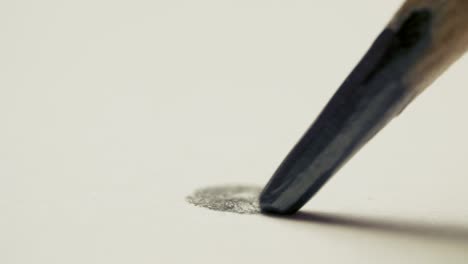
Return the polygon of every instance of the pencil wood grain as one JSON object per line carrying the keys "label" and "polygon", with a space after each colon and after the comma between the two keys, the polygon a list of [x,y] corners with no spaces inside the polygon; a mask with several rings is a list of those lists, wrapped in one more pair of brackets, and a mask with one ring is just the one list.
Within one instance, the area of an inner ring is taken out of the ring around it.
{"label": "pencil wood grain", "polygon": [[419,94],[426,88],[465,53],[468,48],[468,0],[407,0],[399,10],[389,24],[388,28],[397,29],[401,24],[410,14],[416,10],[429,10],[432,15],[431,38],[430,44],[425,53],[419,60],[407,73],[403,81],[413,92],[415,96]]}

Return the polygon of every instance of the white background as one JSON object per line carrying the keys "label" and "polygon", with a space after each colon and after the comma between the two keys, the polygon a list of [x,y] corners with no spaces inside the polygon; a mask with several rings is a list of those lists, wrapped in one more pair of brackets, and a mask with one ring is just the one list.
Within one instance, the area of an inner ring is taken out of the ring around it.
{"label": "white background", "polygon": [[465,263],[468,255],[467,133],[467,60],[461,60],[357,155],[302,210],[310,215],[302,221],[214,212],[188,205],[183,198],[197,188],[228,183],[243,183],[263,186],[290,149],[303,133],[389,20],[400,4],[397,0],[376,1],[364,0],[348,1],[250,0],[54,1],[15,0],[0,2],[0,264],[185,263]]}

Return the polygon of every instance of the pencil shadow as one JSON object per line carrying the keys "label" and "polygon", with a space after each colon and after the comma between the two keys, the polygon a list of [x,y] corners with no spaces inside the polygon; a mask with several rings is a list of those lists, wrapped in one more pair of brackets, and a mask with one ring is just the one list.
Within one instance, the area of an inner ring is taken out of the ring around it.
{"label": "pencil shadow", "polygon": [[298,212],[297,214],[287,217],[278,217],[292,221],[302,222],[319,225],[325,225],[358,230],[365,231],[385,232],[399,235],[403,235],[423,238],[428,239],[435,239],[450,240],[468,244],[468,226],[444,225],[422,223],[398,220],[372,218],[360,216],[353,216],[329,213],[313,212]]}

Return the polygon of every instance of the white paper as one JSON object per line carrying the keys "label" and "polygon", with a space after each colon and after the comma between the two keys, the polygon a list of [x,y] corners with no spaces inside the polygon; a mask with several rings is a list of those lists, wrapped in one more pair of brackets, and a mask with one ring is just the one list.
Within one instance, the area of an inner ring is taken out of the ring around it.
{"label": "white paper", "polygon": [[183,263],[466,263],[468,256],[467,134],[466,115],[467,60],[460,61],[359,153],[293,219],[217,212],[192,206],[184,198],[198,188],[229,184],[264,185],[285,156],[311,123],[397,9],[401,1],[212,1],[208,0],[194,1],[43,1],[20,0],[0,2],[0,194],[0,264]]}

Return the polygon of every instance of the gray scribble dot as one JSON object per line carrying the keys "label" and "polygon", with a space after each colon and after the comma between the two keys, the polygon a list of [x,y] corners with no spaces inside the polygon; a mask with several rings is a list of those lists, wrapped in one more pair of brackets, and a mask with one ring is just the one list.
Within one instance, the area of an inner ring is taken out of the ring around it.
{"label": "gray scribble dot", "polygon": [[195,191],[194,193],[186,198],[187,202],[200,207],[204,207],[212,210],[242,214],[255,214],[260,213],[260,209],[258,199],[262,188],[253,186],[233,185],[228,186],[219,186],[203,188]]}

